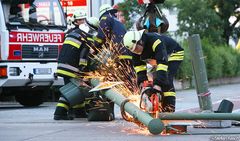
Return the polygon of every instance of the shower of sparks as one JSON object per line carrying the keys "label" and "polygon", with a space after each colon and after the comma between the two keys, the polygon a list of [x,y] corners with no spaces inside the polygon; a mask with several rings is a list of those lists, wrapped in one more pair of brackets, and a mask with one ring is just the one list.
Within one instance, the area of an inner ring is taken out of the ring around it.
{"label": "shower of sparks", "polygon": [[[120,60],[117,56],[122,55],[120,46],[124,46],[121,44],[115,44],[110,40],[106,40],[105,44],[102,45],[102,48],[97,48],[92,44],[93,45],[88,45],[90,49],[95,50],[97,50],[98,54],[92,54],[89,56],[92,62],[93,61],[98,61],[99,64],[97,69],[96,70],[89,72],[85,72],[83,77],[87,79],[94,78],[96,78],[103,82],[124,82],[124,84],[115,86],[114,88],[126,97],[134,104],[139,107],[140,101],[140,91],[137,85],[136,80],[136,75],[134,70],[130,63],[126,61]],[[126,132],[129,134],[142,134],[147,136],[151,135],[146,127],[141,124],[137,123],[138,127],[137,129],[129,126],[123,129],[122,132]],[[171,135],[169,134],[164,131],[160,134],[163,135]],[[158,112],[162,111],[162,107],[159,107],[160,111]],[[130,117],[132,116],[127,113],[126,114]],[[167,121],[166,121],[165,125],[169,122]]]}
{"label": "shower of sparks", "polygon": [[106,43],[101,47],[103,48],[93,48],[99,52],[97,55],[93,55],[89,58],[93,61],[98,61],[99,65],[97,69],[93,71],[85,73],[84,78],[97,78],[104,82],[110,81],[111,82],[125,82],[123,83],[125,84],[116,86],[117,90],[125,96],[127,97],[131,95],[137,95],[139,91],[137,86],[135,73],[130,63],[124,60],[119,60],[118,56],[121,55],[121,54],[118,48],[118,45],[116,45],[111,41],[106,41]]}

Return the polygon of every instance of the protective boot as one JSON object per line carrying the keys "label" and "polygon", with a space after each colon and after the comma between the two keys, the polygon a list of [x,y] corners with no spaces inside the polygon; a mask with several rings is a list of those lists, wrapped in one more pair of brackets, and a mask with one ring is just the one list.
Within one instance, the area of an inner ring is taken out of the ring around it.
{"label": "protective boot", "polygon": [[73,120],[73,117],[69,116],[68,115],[68,111],[69,107],[67,103],[68,102],[63,101],[65,100],[60,100],[64,98],[61,97],[56,107],[54,114],[54,120]]}
{"label": "protective boot", "polygon": [[76,118],[87,118],[87,115],[85,107],[85,103],[80,104],[76,105],[69,109],[68,115],[70,115]]}
{"label": "protective boot", "polygon": [[175,103],[176,97],[174,96],[167,96],[163,98],[162,108],[162,112],[175,112]]}
{"label": "protective boot", "polygon": [[87,118],[87,114],[86,113],[85,108],[73,108],[73,110],[75,118]]}

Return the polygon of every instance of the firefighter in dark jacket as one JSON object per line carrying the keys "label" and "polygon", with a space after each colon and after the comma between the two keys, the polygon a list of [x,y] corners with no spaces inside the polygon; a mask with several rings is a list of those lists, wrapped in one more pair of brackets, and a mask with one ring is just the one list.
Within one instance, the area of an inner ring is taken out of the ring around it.
{"label": "firefighter in dark jacket", "polygon": [[114,44],[120,44],[122,41],[123,37],[126,32],[126,30],[124,26],[117,18],[115,14],[117,13],[117,9],[113,9],[110,5],[106,4],[105,4],[101,6],[99,11],[100,15],[100,21],[97,38],[99,40],[97,40],[98,42],[96,43],[102,44],[106,42],[106,40],[110,40],[114,42]]}
{"label": "firefighter in dark jacket", "polygon": [[[126,32],[126,29],[123,24],[117,18],[115,14],[117,13],[117,9],[115,9],[108,4],[104,4],[100,7],[99,11],[100,15],[100,22],[98,30],[98,34],[96,35],[95,44],[96,47],[101,49],[103,44],[108,48],[110,48],[110,46],[108,46],[109,42],[112,46],[113,50],[111,50],[114,55],[118,56],[117,63],[118,66],[122,65],[119,68],[127,68],[124,66],[132,66],[131,63],[132,55],[131,57],[131,52],[125,48],[124,49],[123,42],[123,37]],[[122,81],[127,82],[124,84],[128,84],[131,83],[133,77],[122,74],[123,75],[120,75],[124,77]],[[113,110],[114,104],[113,102],[111,106]],[[119,70],[119,72],[123,72],[125,71],[120,71],[120,69]],[[98,51],[97,51],[97,53],[102,53]]]}
{"label": "firefighter in dark jacket", "polygon": [[123,24],[117,18],[115,14],[117,13],[117,9],[112,8],[111,6],[107,4],[103,4],[100,8],[99,12],[100,14],[100,22],[98,30],[98,33],[95,40],[96,40],[95,43],[96,47],[102,48],[101,47],[101,45],[105,43],[107,42],[105,41],[112,41],[113,44],[119,54],[119,59],[130,59],[131,61],[131,52],[130,52],[126,49],[123,46],[123,37],[126,32],[126,29]]}
{"label": "firefighter in dark jacket", "polygon": [[[116,14],[118,11],[117,9],[112,7],[108,4],[103,4],[100,8],[99,12],[100,14],[100,22],[98,30],[98,33],[95,40],[95,46],[99,48],[101,48],[101,45],[105,43],[107,42],[105,41],[111,41],[114,46],[113,45],[114,50],[112,50],[116,56],[116,54],[118,55],[118,59],[119,65],[123,65],[122,68],[126,68],[126,66],[132,66],[132,53],[127,49],[123,46],[123,38],[125,34],[127,31],[123,23],[119,21],[117,17],[116,18]],[[127,80],[129,81],[125,83],[130,83],[133,81],[135,74],[129,74],[125,80]],[[131,67],[130,70],[132,69]]]}
{"label": "firefighter in dark jacket", "polygon": [[[162,35],[155,33],[145,33],[143,29],[139,31],[130,31],[125,34],[124,39],[124,43],[125,47],[129,49],[133,54],[133,62],[135,71],[137,74],[137,81],[143,93],[144,93],[150,97],[152,93],[160,92],[163,94],[162,109],[163,112],[175,112],[175,95],[176,95],[173,83],[173,78],[177,71],[181,62],[182,62],[184,55],[184,51],[182,47],[174,40],[168,36]],[[147,69],[146,64],[149,59],[156,59],[156,75],[153,79],[153,87],[149,88],[145,88],[141,87],[144,81],[148,81],[147,73]]]}
{"label": "firefighter in dark jacket", "polygon": [[[64,82],[65,84],[69,83],[71,78],[77,78],[83,74],[80,73],[84,70],[87,65],[88,55],[90,49],[89,46],[93,45],[93,35],[89,34],[78,28],[67,35],[64,41],[64,43],[59,56],[58,63],[57,72],[58,76],[60,76],[64,78]],[[57,105],[54,115],[54,119],[57,120],[69,120],[70,118],[68,115],[68,111],[70,107],[68,101],[62,96],[61,96]],[[94,17],[89,17],[86,22],[89,27],[90,31],[89,32],[93,30],[97,30],[99,23],[98,19]],[[84,103],[80,103],[80,104],[73,107],[74,108],[78,109],[77,112],[81,118],[86,116],[84,107]]]}

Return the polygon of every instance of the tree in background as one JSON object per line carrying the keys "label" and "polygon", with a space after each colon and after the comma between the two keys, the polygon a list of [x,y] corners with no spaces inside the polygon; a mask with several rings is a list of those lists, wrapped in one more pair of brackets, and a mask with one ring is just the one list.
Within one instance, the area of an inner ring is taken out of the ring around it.
{"label": "tree in background", "polygon": [[223,34],[222,21],[215,11],[208,6],[208,0],[181,0],[178,4],[178,11],[179,9],[178,18],[178,22],[179,30],[178,32],[181,36],[181,33],[187,32],[191,35],[192,34],[200,34],[200,37],[208,38],[215,42],[221,43],[222,41],[221,35]]}
{"label": "tree in background", "polygon": [[[189,32],[191,34],[195,33],[199,33],[202,37],[210,38],[211,39],[215,42],[228,44],[229,38],[235,34],[235,36],[239,37],[239,27],[237,28],[235,27],[236,25],[240,20],[240,1],[238,0],[185,0],[181,0],[178,4],[179,13],[178,15],[179,29],[180,27],[179,33],[185,32]],[[235,21],[231,24],[229,20],[231,16],[235,17]]]}
{"label": "tree in background", "polygon": [[126,24],[125,25],[127,28],[128,29],[132,27],[135,21],[139,15],[140,14],[144,11],[144,9],[143,5],[139,5],[137,2],[137,0],[124,0],[124,2],[120,3],[118,3],[119,9],[119,10],[123,11],[126,21]]}
{"label": "tree in background", "polygon": [[[230,36],[234,36],[239,38],[240,34],[240,24],[239,26],[240,18],[240,0],[208,0],[210,5],[212,9],[215,9],[215,11],[220,18],[222,19],[223,23],[222,22],[223,32],[222,36],[225,40],[227,44]],[[231,17],[232,21],[230,22],[229,18],[230,19]],[[238,27],[235,26],[238,24]]]}

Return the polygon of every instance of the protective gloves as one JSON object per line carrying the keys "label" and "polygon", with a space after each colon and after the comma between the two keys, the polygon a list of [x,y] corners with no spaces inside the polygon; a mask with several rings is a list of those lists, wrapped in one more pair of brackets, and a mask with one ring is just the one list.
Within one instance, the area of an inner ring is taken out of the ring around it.
{"label": "protective gloves", "polygon": [[145,81],[140,85],[141,87],[141,97],[140,108],[142,108],[149,112],[151,112],[153,108],[153,104],[150,99],[150,96],[151,98],[152,94],[161,93],[161,87],[157,85],[155,85],[153,86],[152,82],[146,81]]}
{"label": "protective gloves", "polygon": [[141,92],[141,94],[145,94],[149,97],[151,97],[152,94],[157,93],[161,93],[162,91],[160,86],[156,85],[153,86],[152,82],[148,81],[144,81],[144,82],[140,84]]}

